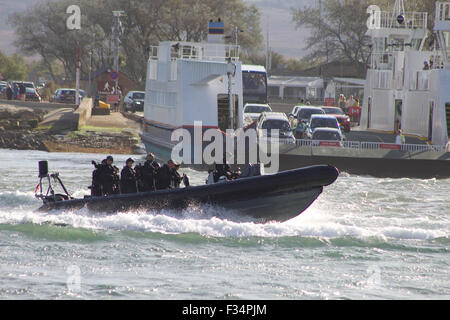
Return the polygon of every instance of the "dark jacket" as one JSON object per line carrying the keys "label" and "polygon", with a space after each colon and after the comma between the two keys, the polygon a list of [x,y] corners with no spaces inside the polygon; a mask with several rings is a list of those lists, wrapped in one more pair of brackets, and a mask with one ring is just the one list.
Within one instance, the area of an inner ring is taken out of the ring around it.
{"label": "dark jacket", "polygon": [[8,86],[7,90],[6,88],[6,95],[8,100],[12,100],[13,95],[13,91],[11,87]]}
{"label": "dark jacket", "polygon": [[157,178],[157,184],[156,186],[158,190],[164,189],[175,188],[179,187],[180,184],[182,180],[182,178],[175,168],[171,168],[166,164],[165,164],[160,168],[158,169]]}
{"label": "dark jacket", "polygon": [[233,173],[230,167],[227,163],[223,163],[225,164],[217,164],[215,165],[215,169],[214,178],[215,182],[217,182],[221,176],[225,176],[228,180],[232,178]]}
{"label": "dark jacket", "polygon": [[23,84],[19,84],[19,93],[21,94],[25,94],[26,92],[26,88]]}
{"label": "dark jacket", "polygon": [[120,180],[121,186],[121,193],[135,193],[137,192],[136,183],[137,179],[136,178],[136,173],[134,169],[127,166],[124,166],[121,172],[121,176]]}
{"label": "dark jacket", "polygon": [[157,178],[157,172],[160,166],[159,165],[156,161],[152,161],[152,162],[147,160],[144,164],[143,166],[136,167],[135,169],[138,176],[140,189],[143,189],[140,191],[154,191],[155,189],[156,184],[155,182]]}
{"label": "dark jacket", "polygon": [[115,171],[114,167],[106,164],[104,166],[103,164],[99,166],[99,170],[98,174],[99,178],[99,181],[102,187],[102,190],[104,195],[108,195],[118,193],[118,177]]}

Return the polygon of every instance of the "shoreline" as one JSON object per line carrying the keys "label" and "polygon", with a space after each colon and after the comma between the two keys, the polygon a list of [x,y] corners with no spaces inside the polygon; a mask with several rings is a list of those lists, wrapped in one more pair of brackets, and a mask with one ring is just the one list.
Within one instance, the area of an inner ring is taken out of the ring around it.
{"label": "shoreline", "polygon": [[0,105],[0,149],[23,150],[32,150],[52,152],[94,153],[103,154],[138,154],[142,153],[142,149],[140,139],[137,130],[138,126],[129,127],[118,121],[108,121],[106,126],[101,123],[95,123],[95,118],[92,124],[88,124],[76,130],[55,130],[55,126],[49,125],[46,121],[49,112],[38,110],[34,110],[22,107],[15,107]]}

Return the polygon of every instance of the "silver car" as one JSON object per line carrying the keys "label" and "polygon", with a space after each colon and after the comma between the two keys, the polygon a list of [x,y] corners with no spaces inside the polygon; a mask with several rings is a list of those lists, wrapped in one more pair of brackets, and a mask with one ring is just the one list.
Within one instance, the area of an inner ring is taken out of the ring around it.
{"label": "silver car", "polygon": [[125,97],[124,99],[123,106],[125,111],[131,112],[142,111],[144,110],[145,92],[141,91],[129,91]]}

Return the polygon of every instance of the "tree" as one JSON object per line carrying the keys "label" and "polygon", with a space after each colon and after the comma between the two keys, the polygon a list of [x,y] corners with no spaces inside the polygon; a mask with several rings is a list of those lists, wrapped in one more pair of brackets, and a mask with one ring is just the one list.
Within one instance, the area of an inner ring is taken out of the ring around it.
{"label": "tree", "polygon": [[[370,50],[364,40],[367,29],[367,18],[368,20],[367,8],[371,5],[378,5],[382,11],[392,11],[395,2],[391,0],[319,0],[320,6],[307,6],[301,9],[292,9],[291,13],[293,22],[295,22],[297,28],[305,27],[311,30],[311,36],[307,39],[306,46],[309,50],[308,58],[314,63],[320,63],[329,62],[335,60],[344,60],[356,63],[367,63],[370,56]],[[405,3],[405,11],[428,12],[428,29],[431,34],[434,26],[435,4],[437,0],[422,0],[420,1],[409,1]]]}
{"label": "tree", "polygon": [[0,72],[6,80],[25,80],[28,75],[28,68],[25,59],[21,56],[17,54],[14,54],[10,57],[4,54],[0,50]]}
{"label": "tree", "polygon": [[[50,72],[53,76],[52,62],[56,60],[62,64],[67,78],[73,79],[76,67],[77,45],[82,47],[82,74],[87,75],[90,60],[94,69],[112,65],[112,46],[113,10],[123,10],[125,14],[121,19],[123,30],[121,37],[121,70],[141,85],[145,80],[145,67],[148,56],[147,48],[161,41],[200,41],[206,38],[208,20],[220,18],[224,21],[227,35],[232,35],[235,26],[245,31],[239,35],[239,43],[245,51],[259,50],[263,39],[259,25],[259,12],[255,6],[246,6],[243,0],[231,0],[227,1],[217,0],[131,0],[127,1],[117,0],[78,0],[81,11],[81,30],[67,30],[65,21],[69,16],[66,12],[67,7],[73,4],[73,0],[39,2],[24,13],[16,13],[9,17],[9,22],[15,29],[18,39],[15,43],[22,53],[31,55],[38,54],[42,57]],[[234,42],[233,36],[229,41]]]}
{"label": "tree", "polygon": [[314,63],[323,63],[335,60],[345,60],[356,63],[366,63],[370,54],[370,50],[365,44],[364,40],[367,29],[366,23],[368,16],[366,12],[369,5],[373,4],[373,0],[321,0],[322,6],[307,6],[302,9],[292,9],[292,20],[296,23],[296,27],[306,27],[311,31],[311,35],[307,38],[305,47],[309,49],[309,53],[308,58]]}

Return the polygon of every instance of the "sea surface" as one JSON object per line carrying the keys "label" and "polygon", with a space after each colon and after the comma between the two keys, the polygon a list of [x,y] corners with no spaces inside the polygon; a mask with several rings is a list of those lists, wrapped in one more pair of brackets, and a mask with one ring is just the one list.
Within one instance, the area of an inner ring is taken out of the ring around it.
{"label": "sea surface", "polygon": [[[194,207],[177,214],[173,212],[133,211],[114,214],[93,214],[86,210],[35,213],[41,202],[33,196],[38,180],[38,160],[48,160],[51,173],[57,171],[71,194],[77,198],[87,194],[93,168],[91,160],[99,161],[107,155],[0,150],[0,299],[184,299],[188,300],[225,299],[450,299],[450,180],[384,179],[342,173],[333,185],[328,186],[313,205],[299,216],[286,222],[261,224],[227,218],[227,213],[216,207]],[[202,184],[206,178],[206,173],[185,169],[193,184]],[[129,155],[114,155],[115,163],[120,169]],[[143,156],[135,155],[135,159],[143,162]]]}

